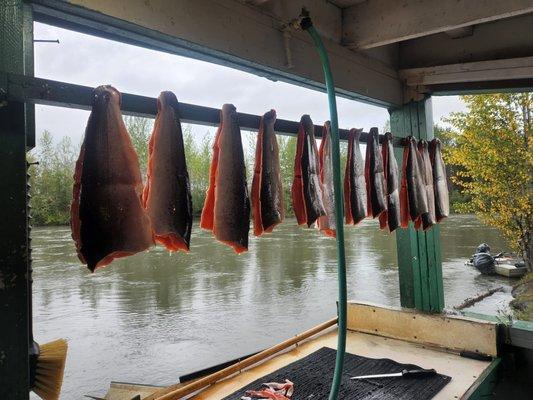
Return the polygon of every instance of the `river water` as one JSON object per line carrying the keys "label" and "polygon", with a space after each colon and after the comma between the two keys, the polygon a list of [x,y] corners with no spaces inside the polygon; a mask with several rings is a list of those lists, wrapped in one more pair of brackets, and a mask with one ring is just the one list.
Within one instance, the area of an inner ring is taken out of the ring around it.
{"label": "river water", "polygon": [[[209,233],[200,231],[195,220],[190,254],[171,254],[159,248],[121,260],[92,274],[78,262],[69,229],[63,226],[33,229],[34,287],[34,326],[36,341],[43,343],[61,337],[70,341],[62,399],[82,398],[84,394],[104,394],[111,380],[153,384],[172,384],[181,375],[263,349],[334,316],[336,312],[337,283],[336,278],[336,249],[334,240],[321,236],[315,230],[298,228],[293,220],[288,220],[267,237],[251,239],[249,253],[236,255],[227,247],[215,241]],[[467,297],[495,286],[504,286],[507,293],[497,293],[469,310],[494,314],[506,308],[512,281],[506,278],[481,276],[464,262],[480,242],[487,242],[497,251],[506,249],[499,233],[482,225],[472,216],[452,216],[441,225],[444,290],[447,308],[459,304]],[[374,221],[366,221],[360,226],[346,228],[348,298],[395,306],[400,305],[394,236],[380,231]]]}

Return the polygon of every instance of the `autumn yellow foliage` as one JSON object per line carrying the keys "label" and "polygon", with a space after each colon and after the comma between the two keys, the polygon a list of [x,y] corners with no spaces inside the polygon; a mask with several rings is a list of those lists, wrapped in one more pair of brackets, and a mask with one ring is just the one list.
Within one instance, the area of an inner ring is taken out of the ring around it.
{"label": "autumn yellow foliage", "polygon": [[469,109],[465,112],[453,113],[447,120],[455,132],[453,144],[444,151],[445,162],[454,166],[454,174],[451,178],[468,197],[469,201],[458,208],[465,212],[475,212],[484,222],[499,228],[511,246],[523,256],[530,270],[532,269],[533,247],[532,227],[533,221],[533,93],[528,93],[515,94],[474,95],[461,97]]}

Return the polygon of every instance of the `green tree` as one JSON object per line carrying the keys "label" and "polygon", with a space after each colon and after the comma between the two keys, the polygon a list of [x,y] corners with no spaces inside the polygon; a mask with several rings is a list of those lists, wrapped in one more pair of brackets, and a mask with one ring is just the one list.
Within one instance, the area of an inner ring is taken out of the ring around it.
{"label": "green tree", "polygon": [[391,132],[391,129],[390,118],[386,120],[381,133]]}
{"label": "green tree", "polygon": [[285,136],[278,135],[279,156],[280,164],[280,172],[282,184],[283,185],[285,209],[287,215],[293,215],[291,190],[294,174],[294,161],[296,153],[296,143],[297,141],[295,137]]}
{"label": "green tree", "polygon": [[190,181],[193,210],[194,215],[200,216],[204,204],[206,193],[209,183],[209,173],[212,150],[212,146],[213,140],[210,138],[209,131],[205,134],[201,141],[197,142],[194,137],[190,126],[186,126],[183,130],[185,152]]}
{"label": "green tree", "polygon": [[533,223],[533,153],[531,149],[533,143],[532,134],[533,122],[531,117],[533,105],[533,94],[529,93],[503,94],[468,96],[461,97],[468,107],[468,112],[453,113],[447,120],[458,132],[455,138],[455,145],[443,154],[447,163],[458,168],[451,179],[471,198],[462,206],[463,211],[475,212],[483,221],[500,229],[508,241],[524,258],[529,269],[533,269],[533,240],[531,231]]}
{"label": "green tree", "polygon": [[39,142],[37,153],[29,155],[29,162],[36,161],[40,164],[34,166],[30,169],[31,201],[33,221],[34,225],[54,225],[67,224],[70,219],[70,208],[74,168],[79,150],[73,145],[69,137],[62,138],[58,143],[54,145],[51,133],[45,130]]}
{"label": "green tree", "polygon": [[[451,211],[455,213],[460,212],[464,209],[464,205],[470,201],[470,196],[462,191],[462,187],[456,183],[452,178],[458,174],[463,169],[461,166],[448,163],[446,166],[446,173],[450,196],[450,201]],[[457,133],[451,127],[445,127],[435,124],[434,129],[434,136],[440,140],[442,144],[443,158],[448,159],[448,155],[452,153],[457,146]]]}
{"label": "green tree", "polygon": [[133,146],[138,156],[141,173],[143,181],[146,179],[148,156],[148,142],[153,126],[153,120],[151,119],[134,116],[125,116],[124,119],[127,131],[130,135]]}

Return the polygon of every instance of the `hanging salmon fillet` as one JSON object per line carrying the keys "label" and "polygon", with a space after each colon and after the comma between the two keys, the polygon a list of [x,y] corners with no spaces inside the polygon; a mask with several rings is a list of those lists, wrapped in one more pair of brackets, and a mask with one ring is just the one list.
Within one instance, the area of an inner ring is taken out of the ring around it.
{"label": "hanging salmon fillet", "polygon": [[326,214],[318,218],[318,229],[322,231],[326,235],[332,237],[336,237],[335,222],[335,203],[333,183],[333,170],[332,151],[331,130],[330,123],[328,120],[324,125],[322,132],[322,138],[319,150],[319,176],[323,192],[323,203]]}
{"label": "hanging salmon fillet", "polygon": [[428,212],[427,196],[422,175],[422,162],[420,154],[417,150],[417,140],[410,136],[406,138],[406,144],[403,155],[402,176],[400,195],[401,226],[406,229],[410,220],[415,222],[420,215]]}
{"label": "hanging salmon fillet", "polygon": [[274,126],[276,119],[276,113],[274,109],[264,114],[261,119],[256,146],[254,175],[252,182],[251,195],[253,212],[254,230],[254,235],[259,236],[264,232],[270,233],[276,225],[282,222],[284,218],[284,208],[283,191],[280,174],[279,151],[276,135],[274,130]]}
{"label": "hanging salmon fillet", "polygon": [[201,217],[200,225],[203,229],[212,230],[215,238],[233,248],[236,253],[241,253],[248,250],[248,241],[250,210],[250,204],[246,180],[246,174],[240,129],[236,109],[232,104],[225,104],[222,108],[220,122],[213,148],[213,156],[211,164],[209,185]]}
{"label": "hanging salmon fillet", "polygon": [[384,229],[388,226],[389,232],[395,231],[400,225],[400,209],[399,186],[399,174],[398,165],[394,154],[393,141],[393,135],[388,131],[385,135],[382,145],[382,155],[386,189],[386,195],[387,205],[386,209],[379,217],[380,225],[380,229]]}
{"label": "hanging salmon fillet", "polygon": [[422,169],[421,169],[424,186],[427,198],[428,211],[420,216],[415,223],[415,228],[419,230],[421,226],[424,231],[428,229],[437,222],[435,212],[435,201],[433,179],[433,173],[428,148],[428,144],[426,140],[420,140],[418,143],[418,150],[422,163]]}
{"label": "hanging salmon fillet", "polygon": [[293,208],[299,225],[305,224],[309,227],[321,216],[326,214],[324,208],[322,197],[322,190],[318,174],[318,152],[315,140],[313,123],[309,115],[304,115],[301,119],[297,139],[297,146],[295,159],[293,184],[291,189],[293,204]]}
{"label": "hanging salmon fillet", "polygon": [[153,243],[149,219],[141,205],[142,183],[138,159],[123,121],[120,109],[121,94],[111,86],[100,86],[94,90],[92,107],[79,157],[76,164],[71,209],[71,228],[79,259],[92,271],[109,264],[116,258],[124,257],[148,249]]}
{"label": "hanging salmon fillet", "polygon": [[156,242],[163,244],[170,251],[189,251],[192,222],[192,203],[189,178],[185,156],[185,152],[178,108],[178,101],[173,92],[162,92],[157,101],[158,111],[149,144],[149,153],[147,181],[143,194],[143,205],[146,209],[150,219]]}
{"label": "hanging salmon fillet", "polygon": [[435,207],[436,221],[439,222],[449,215],[449,194],[448,190],[445,165],[441,153],[441,143],[439,139],[435,138],[429,143],[429,151],[432,168],[434,189],[435,201]]}
{"label": "hanging salmon fillet", "polygon": [[386,193],[382,155],[379,146],[379,134],[377,128],[371,128],[368,137],[366,150],[365,167],[365,176],[367,192],[367,213],[374,218],[379,217],[380,214],[386,210]]}
{"label": "hanging salmon fillet", "polygon": [[349,133],[348,146],[348,153],[347,157],[344,181],[345,220],[347,224],[357,224],[363,220],[367,215],[367,197],[365,175],[365,168],[364,163],[360,149],[359,142],[362,130],[358,129],[351,129]]}

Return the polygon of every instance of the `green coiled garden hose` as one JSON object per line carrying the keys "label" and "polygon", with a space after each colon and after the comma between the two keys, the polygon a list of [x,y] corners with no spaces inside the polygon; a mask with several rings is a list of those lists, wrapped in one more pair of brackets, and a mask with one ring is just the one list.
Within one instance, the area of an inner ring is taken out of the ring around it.
{"label": "green coiled garden hose", "polygon": [[328,98],[330,115],[332,147],[335,208],[336,234],[338,262],[338,340],[335,369],[329,396],[329,400],[337,400],[340,388],[345,354],[346,342],[347,314],[347,294],[346,269],[344,239],[343,210],[343,202],[340,167],[340,154],[337,107],[336,106],[335,89],[327,52],[318,33],[313,26],[308,13],[304,10],[302,13],[301,27],[310,34],[320,56],[324,72]]}

